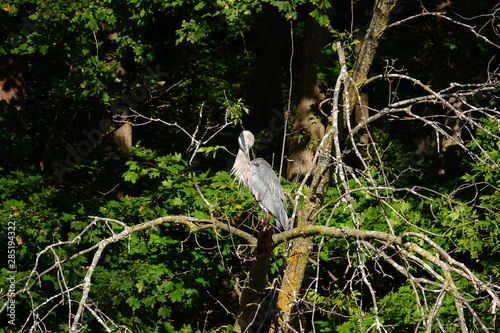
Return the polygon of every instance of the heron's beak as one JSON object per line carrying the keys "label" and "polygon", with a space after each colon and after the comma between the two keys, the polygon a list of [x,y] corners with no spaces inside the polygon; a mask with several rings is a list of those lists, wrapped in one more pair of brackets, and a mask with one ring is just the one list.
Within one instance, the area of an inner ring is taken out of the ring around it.
{"label": "heron's beak", "polygon": [[249,159],[249,149],[244,137],[243,133],[241,133],[238,138],[239,147],[244,153],[247,159]]}

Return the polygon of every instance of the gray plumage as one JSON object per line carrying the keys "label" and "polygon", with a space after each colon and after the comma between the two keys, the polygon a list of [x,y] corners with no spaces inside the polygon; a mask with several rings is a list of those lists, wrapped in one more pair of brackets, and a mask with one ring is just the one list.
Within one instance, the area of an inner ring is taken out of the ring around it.
{"label": "gray plumage", "polygon": [[269,163],[262,158],[258,158],[251,161],[249,157],[249,152],[254,143],[254,135],[249,131],[244,131],[238,136],[239,148],[232,170],[239,182],[249,189],[250,193],[259,206],[266,212],[271,214],[275,220],[278,231],[284,231],[289,229],[287,212],[286,211],[286,199],[279,180]]}

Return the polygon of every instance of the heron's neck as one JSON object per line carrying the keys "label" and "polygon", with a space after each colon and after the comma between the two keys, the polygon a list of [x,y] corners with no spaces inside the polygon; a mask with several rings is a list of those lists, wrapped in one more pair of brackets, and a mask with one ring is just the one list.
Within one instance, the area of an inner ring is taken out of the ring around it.
{"label": "heron's neck", "polygon": [[244,152],[240,149],[239,148],[235,162],[232,168],[232,172],[236,177],[239,183],[244,185],[247,186],[247,180],[250,173],[250,165],[249,161]]}

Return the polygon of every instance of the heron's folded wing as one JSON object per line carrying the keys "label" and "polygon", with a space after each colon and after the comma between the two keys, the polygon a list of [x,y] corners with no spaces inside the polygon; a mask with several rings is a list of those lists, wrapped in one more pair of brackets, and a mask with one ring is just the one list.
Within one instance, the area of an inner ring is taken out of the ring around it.
{"label": "heron's folded wing", "polygon": [[288,219],[286,209],[286,199],[279,180],[274,171],[267,161],[259,158],[252,161],[250,176],[248,180],[248,187],[250,192],[255,200],[261,207],[269,212],[275,218],[278,229],[283,231],[288,229]]}

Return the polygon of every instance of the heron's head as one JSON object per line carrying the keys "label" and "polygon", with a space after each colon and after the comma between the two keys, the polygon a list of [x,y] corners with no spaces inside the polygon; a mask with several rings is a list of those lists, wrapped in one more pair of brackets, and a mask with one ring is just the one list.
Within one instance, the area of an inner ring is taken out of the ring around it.
{"label": "heron's head", "polygon": [[249,131],[245,130],[239,135],[238,139],[239,147],[245,154],[248,159],[249,157],[249,151],[252,147],[254,144],[254,135]]}

